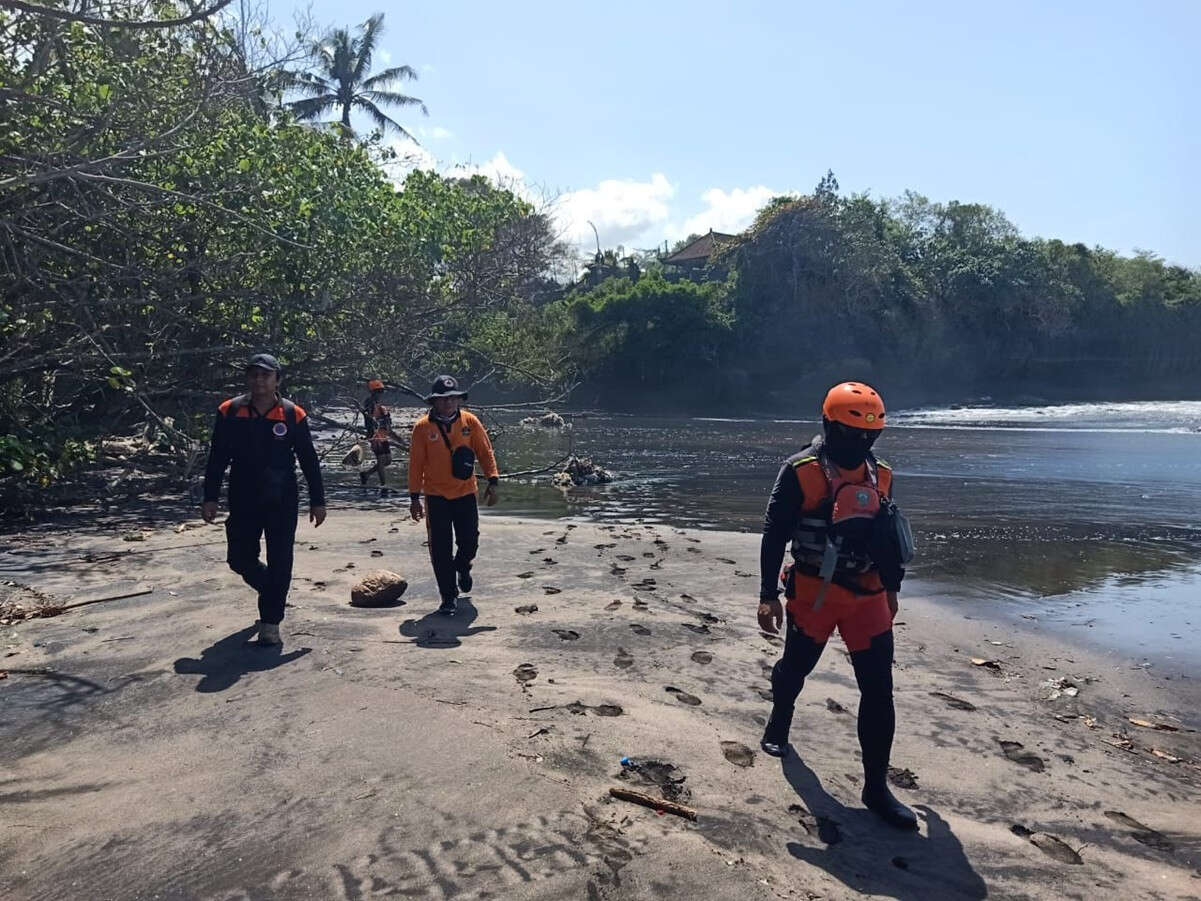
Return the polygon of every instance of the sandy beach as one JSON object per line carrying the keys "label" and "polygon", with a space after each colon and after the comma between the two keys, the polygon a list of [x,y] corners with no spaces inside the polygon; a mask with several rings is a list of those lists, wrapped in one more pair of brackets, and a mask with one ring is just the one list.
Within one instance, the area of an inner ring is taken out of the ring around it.
{"label": "sandy beach", "polygon": [[[1187,898],[1201,896],[1201,691],[1195,675],[1166,674],[1063,642],[1033,620],[1015,629],[903,593],[897,625],[895,793],[922,815],[920,834],[896,833],[860,807],[855,683],[840,640],[833,639],[798,703],[791,757],[778,762],[758,750],[779,642],[756,627],[758,536],[642,524],[598,525],[485,517],[472,601],[453,619],[431,615],[438,603],[421,530],[397,506],[371,510],[334,509],[319,531],[302,522],[282,652],[250,644],[254,596],[225,565],[224,531],[192,520],[43,528],[11,539],[0,560],[0,600],[72,602],[148,588],[150,593],[0,626],[0,896],[6,899],[747,898]],[[380,567],[400,573],[411,583],[399,607],[365,610],[348,606],[351,585]],[[695,822],[609,797],[615,785],[669,797],[697,811]]]}

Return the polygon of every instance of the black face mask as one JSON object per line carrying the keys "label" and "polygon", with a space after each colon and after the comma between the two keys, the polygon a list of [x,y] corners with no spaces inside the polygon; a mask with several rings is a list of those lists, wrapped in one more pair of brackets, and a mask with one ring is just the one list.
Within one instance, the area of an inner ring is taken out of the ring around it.
{"label": "black face mask", "polygon": [[824,424],[824,448],[830,459],[838,466],[844,469],[856,468],[865,462],[880,431],[856,429],[845,426],[840,423],[827,421]]}

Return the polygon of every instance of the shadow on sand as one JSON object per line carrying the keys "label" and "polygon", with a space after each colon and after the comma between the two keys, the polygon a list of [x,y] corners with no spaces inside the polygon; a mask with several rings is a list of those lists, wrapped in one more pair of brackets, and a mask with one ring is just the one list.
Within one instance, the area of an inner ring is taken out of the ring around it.
{"label": "shadow on sand", "polygon": [[248,641],[256,631],[257,626],[249,626],[221,639],[202,651],[199,659],[181,658],[175,661],[174,670],[177,674],[196,675],[202,676],[196,687],[197,692],[217,692],[225,690],[237,683],[242,676],[255,672],[265,672],[293,661],[310,653],[312,649],[306,647],[284,654],[281,646],[264,646]]}
{"label": "shadow on sand", "polygon": [[812,770],[792,750],[782,762],[784,775],[817,823],[813,840],[822,846],[789,841],[787,847],[792,856],[826,872],[856,892],[909,901],[927,901],[931,899],[982,899],[988,896],[987,886],[968,861],[962,845],[945,820],[926,805],[915,805],[925,824],[924,834],[894,830],[865,808],[847,807],[830,795]]}
{"label": "shadow on sand", "polygon": [[462,643],[461,639],[483,632],[496,631],[496,626],[479,626],[474,628],[471,624],[478,618],[478,612],[468,596],[460,596],[456,614],[449,616],[435,611],[419,619],[410,619],[403,622],[399,628],[400,634],[411,639],[413,644],[423,648],[440,649],[459,647]]}

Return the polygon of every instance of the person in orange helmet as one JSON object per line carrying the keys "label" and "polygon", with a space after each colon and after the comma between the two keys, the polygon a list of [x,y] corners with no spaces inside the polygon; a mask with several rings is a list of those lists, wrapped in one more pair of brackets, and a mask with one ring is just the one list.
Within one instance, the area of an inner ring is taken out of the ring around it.
{"label": "person in orange helmet", "polygon": [[378,473],[381,496],[386,496],[388,492],[385,469],[391,464],[391,417],[388,408],[381,403],[386,387],[381,379],[371,379],[368,383],[369,395],[362,405],[365,433],[376,461],[374,466],[360,472],[361,487],[366,488],[371,473]]}
{"label": "person in orange helmet", "polygon": [[[841,382],[827,393],[822,408],[823,433],[782,464],[766,510],[761,549],[761,583],[758,623],[765,632],[775,634],[786,620],[785,649],[772,671],[773,707],[760,744],[766,754],[786,757],[795,701],[836,627],[847,646],[861,695],[857,722],[864,774],[863,803],[889,823],[903,829],[917,828],[917,816],[893,796],[886,783],[895,726],[892,673],[894,650],[892,623],[897,611],[897,595],[912,546],[907,527],[892,501],[892,467],[874,456],[872,448],[885,427],[886,411],[879,393],[861,382]],[[780,574],[785,548],[790,542],[793,562]],[[781,578],[786,592],[787,611],[778,598]]]}

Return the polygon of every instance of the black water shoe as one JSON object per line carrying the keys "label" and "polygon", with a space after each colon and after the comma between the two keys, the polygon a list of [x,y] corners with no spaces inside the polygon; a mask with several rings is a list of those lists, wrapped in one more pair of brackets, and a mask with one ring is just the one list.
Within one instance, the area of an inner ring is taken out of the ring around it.
{"label": "black water shoe", "polygon": [[783,758],[787,756],[789,747],[787,743],[780,744],[768,741],[765,737],[760,741],[760,746],[764,753],[777,758]]}
{"label": "black water shoe", "polygon": [[443,600],[437,612],[438,614],[445,615],[451,615],[455,614],[457,607],[457,599],[452,598],[448,600]]}
{"label": "black water shoe", "polygon": [[889,824],[899,829],[915,831],[918,827],[918,818],[914,812],[896,799],[886,785],[878,785],[864,788],[861,797],[863,804]]}
{"label": "black water shoe", "polygon": [[463,594],[469,594],[473,586],[473,580],[470,569],[459,571],[457,580],[459,591]]}

